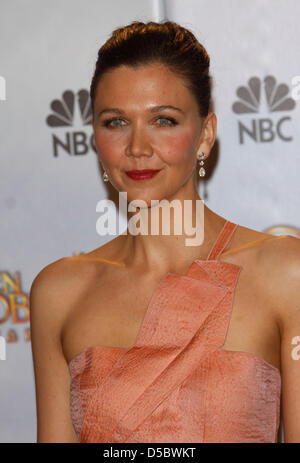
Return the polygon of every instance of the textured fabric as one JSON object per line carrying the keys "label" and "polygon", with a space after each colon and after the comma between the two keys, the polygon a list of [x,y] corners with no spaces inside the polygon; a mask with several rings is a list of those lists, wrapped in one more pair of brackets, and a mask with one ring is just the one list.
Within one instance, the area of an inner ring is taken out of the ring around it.
{"label": "textured fabric", "polygon": [[221,349],[225,342],[231,314],[235,289],[242,266],[219,261],[218,257],[228,242],[237,226],[227,220],[206,260],[195,259],[185,276],[168,272],[157,287],[151,299],[134,345],[129,349],[98,346],[89,347],[74,357],[69,364],[71,378],[70,395],[71,417],[80,442],[121,443],[232,442],[276,442],[280,416],[281,377],[279,369],[251,353]]}

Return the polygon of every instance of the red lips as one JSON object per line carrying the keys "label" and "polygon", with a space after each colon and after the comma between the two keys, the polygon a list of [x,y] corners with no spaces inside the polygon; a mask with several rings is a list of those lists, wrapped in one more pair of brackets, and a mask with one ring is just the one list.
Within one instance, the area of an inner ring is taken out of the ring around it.
{"label": "red lips", "polygon": [[134,180],[143,180],[151,178],[155,176],[160,170],[146,169],[142,170],[136,170],[126,171],[126,174],[131,178]]}

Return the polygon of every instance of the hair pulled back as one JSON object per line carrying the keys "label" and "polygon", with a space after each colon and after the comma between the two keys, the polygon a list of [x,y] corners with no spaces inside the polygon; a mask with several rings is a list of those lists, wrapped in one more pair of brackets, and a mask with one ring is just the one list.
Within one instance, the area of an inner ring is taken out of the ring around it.
{"label": "hair pulled back", "polygon": [[97,85],[101,77],[106,71],[111,70],[121,65],[136,67],[147,64],[158,63],[166,65],[169,69],[181,77],[196,99],[200,117],[206,117],[209,111],[211,94],[209,68],[210,58],[204,47],[198,41],[192,32],[172,21],[167,21],[160,23],[151,21],[146,23],[133,20],[131,24],[115,29],[109,38],[98,51],[98,56],[90,88],[90,94],[92,110],[94,114],[94,104]]}

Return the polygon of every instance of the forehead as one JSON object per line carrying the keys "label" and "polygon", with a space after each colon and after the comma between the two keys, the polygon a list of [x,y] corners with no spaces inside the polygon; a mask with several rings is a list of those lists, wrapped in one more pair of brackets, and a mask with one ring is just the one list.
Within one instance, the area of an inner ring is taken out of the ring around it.
{"label": "forehead", "polygon": [[127,106],[134,101],[144,103],[151,102],[155,99],[159,99],[160,103],[170,104],[173,103],[182,104],[183,106],[193,104],[193,97],[182,78],[164,65],[160,64],[149,64],[137,67],[132,67],[123,65],[104,73],[98,83],[94,102],[102,105],[122,103]]}

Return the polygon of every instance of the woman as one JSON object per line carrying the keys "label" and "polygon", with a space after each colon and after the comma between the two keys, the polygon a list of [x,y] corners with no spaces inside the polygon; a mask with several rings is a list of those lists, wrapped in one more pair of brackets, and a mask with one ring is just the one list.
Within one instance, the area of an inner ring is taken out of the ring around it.
{"label": "woman", "polygon": [[[283,419],[285,442],[300,441],[299,366],[292,354],[292,339],[300,333],[299,293],[300,267],[300,242],[292,236],[274,237],[230,222],[204,205],[202,220],[196,227],[204,230],[204,240],[195,246],[186,246],[187,233],[175,234],[175,214],[170,216],[170,234],[146,234],[122,234],[97,249],[77,257],[65,257],[45,267],[34,280],[30,295],[32,344],[36,386],[38,429],[37,442],[277,442],[281,415]],[[210,111],[209,55],[190,31],[168,20],[164,23],[136,22],[114,31],[111,38],[100,48],[90,92],[92,105],[95,142],[104,177],[118,192],[127,192],[127,201],[144,200],[143,216],[151,221],[152,199],[195,203],[202,200],[197,193],[198,159],[200,176],[205,175],[205,162],[213,147],[216,135],[216,115]],[[154,176],[138,177],[132,171],[145,169],[158,170]],[[199,218],[193,206],[192,213],[193,225]]]}

